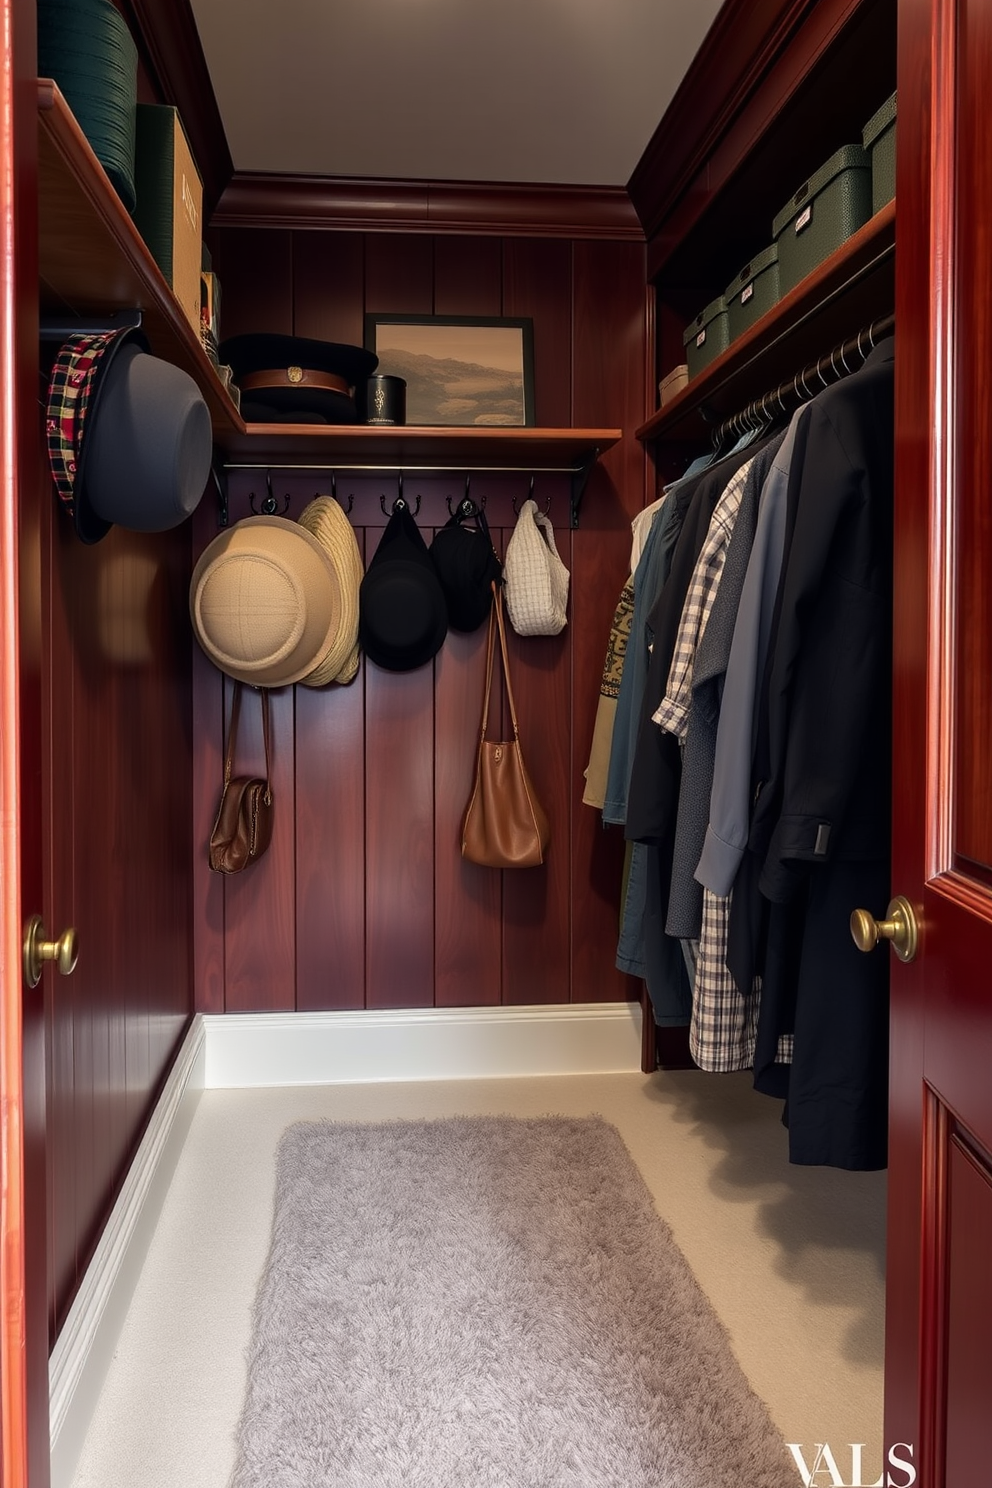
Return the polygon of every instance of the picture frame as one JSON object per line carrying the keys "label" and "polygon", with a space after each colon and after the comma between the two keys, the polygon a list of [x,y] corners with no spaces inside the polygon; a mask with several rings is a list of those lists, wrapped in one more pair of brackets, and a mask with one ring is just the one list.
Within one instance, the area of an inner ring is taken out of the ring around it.
{"label": "picture frame", "polygon": [[368,313],[365,318],[365,346],[380,358],[376,373],[401,377],[406,381],[406,424],[441,427],[518,427],[534,425],[533,323],[530,317],[483,317],[378,313]]}

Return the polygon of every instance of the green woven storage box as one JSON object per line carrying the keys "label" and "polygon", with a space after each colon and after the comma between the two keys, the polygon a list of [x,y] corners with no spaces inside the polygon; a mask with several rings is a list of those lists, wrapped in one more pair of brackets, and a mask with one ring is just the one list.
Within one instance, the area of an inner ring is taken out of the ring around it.
{"label": "green woven storage box", "polygon": [[38,75],[53,78],[128,212],[135,210],[135,115],[137,92],[137,51],[125,21],[110,0],[38,0]]}
{"label": "green woven storage box", "polygon": [[778,248],[780,294],[784,295],[866,222],[872,215],[871,165],[868,155],[860,145],[849,145],[836,152],[816,173],[800,186],[774,220],[773,235]]}
{"label": "green woven storage box", "polygon": [[683,338],[690,378],[696,375],[729,345],[729,327],[726,302],[722,294],[701,311],[684,333]]}
{"label": "green woven storage box", "polygon": [[777,303],[780,297],[778,255],[777,244],[772,243],[743,267],[725,291],[729,322],[729,338],[731,343],[756,320]]}
{"label": "green woven storage box", "polygon": [[896,151],[896,93],[893,93],[863,128],[863,148],[870,154],[872,179],[872,209],[875,214],[895,196]]}

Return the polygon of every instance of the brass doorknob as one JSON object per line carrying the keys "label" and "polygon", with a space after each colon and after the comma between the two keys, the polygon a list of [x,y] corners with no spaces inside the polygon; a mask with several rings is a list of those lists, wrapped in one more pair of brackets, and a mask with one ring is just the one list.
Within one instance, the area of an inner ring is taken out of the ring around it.
{"label": "brass doorknob", "polygon": [[858,949],[866,953],[872,951],[880,940],[889,940],[899,959],[904,962],[911,962],[916,955],[919,934],[918,925],[913,905],[901,894],[890,901],[884,921],[877,921],[864,909],[853,910],[850,923],[851,933]]}
{"label": "brass doorknob", "polygon": [[51,941],[47,939],[41,915],[33,915],[25,926],[23,946],[23,966],[24,978],[30,988],[36,986],[42,975],[44,963],[49,960],[55,963],[60,974],[67,977],[74,971],[78,957],[77,931],[71,927],[65,930],[57,940]]}

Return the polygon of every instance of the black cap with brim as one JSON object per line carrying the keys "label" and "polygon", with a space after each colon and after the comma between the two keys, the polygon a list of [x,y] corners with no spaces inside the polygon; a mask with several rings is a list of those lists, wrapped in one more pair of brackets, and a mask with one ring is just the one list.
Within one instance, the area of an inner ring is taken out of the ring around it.
{"label": "black cap with brim", "polygon": [[[242,389],[242,415],[250,422],[289,422],[295,412],[295,422],[309,422],[308,415],[317,415],[331,425],[357,422],[354,388],[363,384],[379,363],[376,354],[360,346],[271,333],[253,333],[228,338],[219,346],[219,361],[231,367],[234,382]],[[339,381],[339,387],[314,385],[311,375],[318,380],[322,377]],[[263,379],[266,373],[274,374],[268,382]],[[281,417],[269,418],[269,410]]]}

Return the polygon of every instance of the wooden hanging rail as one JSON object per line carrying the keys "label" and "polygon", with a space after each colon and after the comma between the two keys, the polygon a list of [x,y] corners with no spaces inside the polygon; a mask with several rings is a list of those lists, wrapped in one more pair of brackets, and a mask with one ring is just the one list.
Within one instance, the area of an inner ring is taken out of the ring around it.
{"label": "wooden hanging rail", "polygon": [[793,411],[832,383],[858,370],[878,342],[893,332],[895,327],[895,315],[886,315],[862,328],[858,333],[835,346],[831,352],[806,365],[797,373],[748,403],[746,407],[721,422],[712,435],[714,447],[719,448],[729,439]]}

